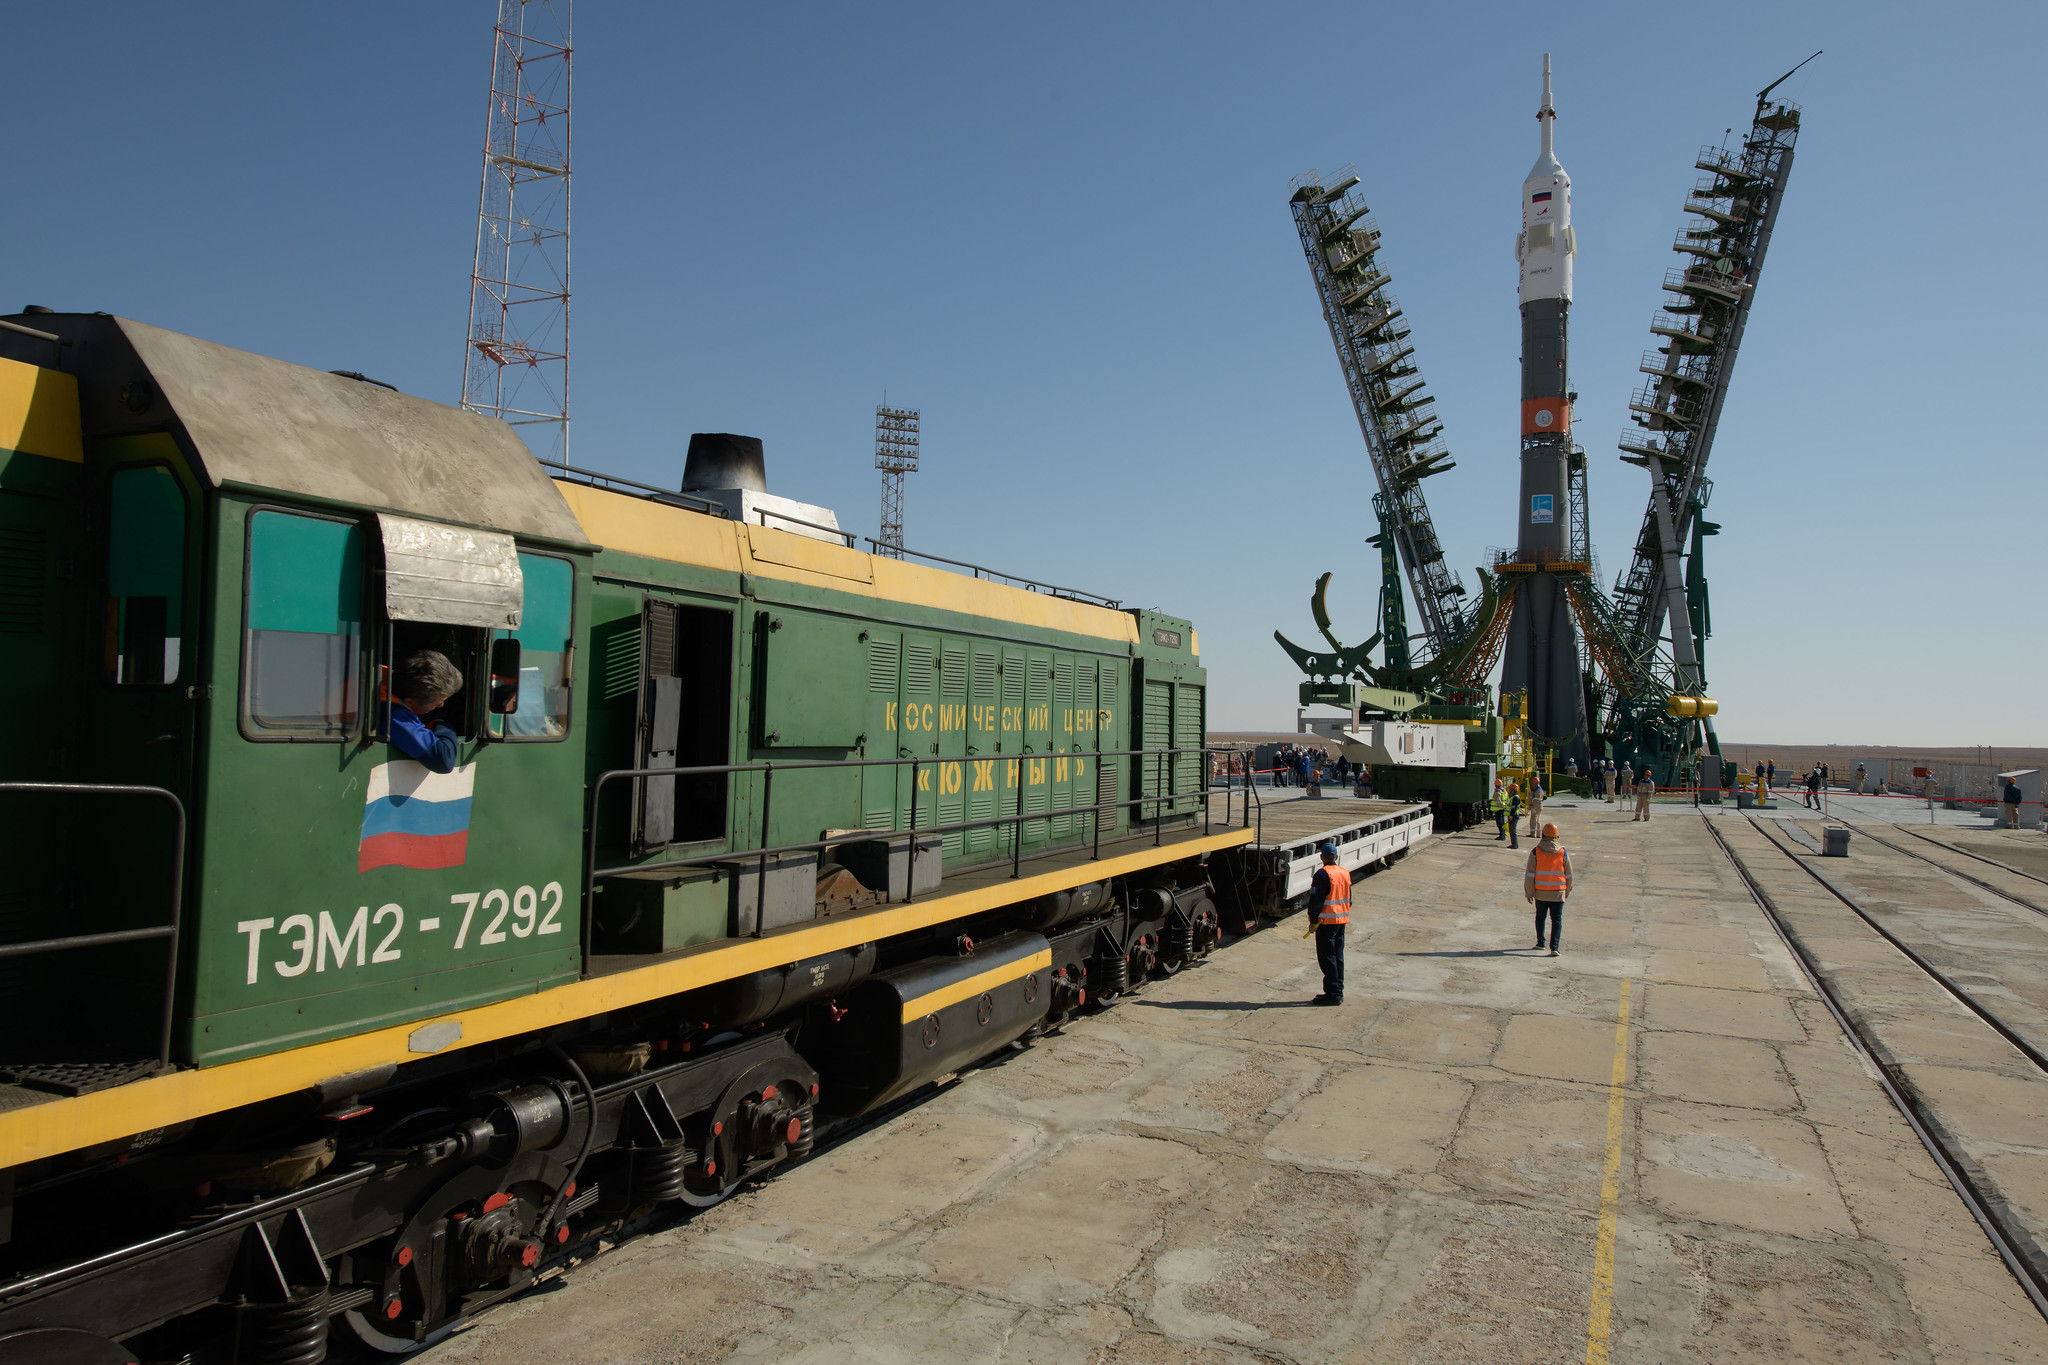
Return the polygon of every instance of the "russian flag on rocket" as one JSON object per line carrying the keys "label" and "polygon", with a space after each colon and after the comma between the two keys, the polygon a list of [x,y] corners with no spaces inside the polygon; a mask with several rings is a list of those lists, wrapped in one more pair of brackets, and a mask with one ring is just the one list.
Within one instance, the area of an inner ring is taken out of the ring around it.
{"label": "russian flag on rocket", "polygon": [[358,873],[386,865],[428,870],[457,866],[465,863],[473,789],[474,765],[463,765],[446,774],[437,774],[409,758],[378,765],[371,770],[359,845]]}

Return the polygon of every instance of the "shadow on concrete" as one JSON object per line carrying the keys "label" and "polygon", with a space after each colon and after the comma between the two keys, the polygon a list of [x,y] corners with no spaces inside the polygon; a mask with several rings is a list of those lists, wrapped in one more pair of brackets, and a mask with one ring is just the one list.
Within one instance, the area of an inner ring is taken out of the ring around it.
{"label": "shadow on concrete", "polygon": [[1140,999],[1124,1002],[1154,1008],[1200,1011],[1249,1010],[1280,1008],[1301,1008],[1312,1007],[1312,1002],[1306,1000],[1244,1001],[1163,1001]]}
{"label": "shadow on concrete", "polygon": [[1514,948],[1516,949],[1466,950],[1423,952],[1419,951],[1394,953],[1393,956],[1410,956],[1430,958],[1462,958],[1499,956],[1532,953],[1538,950]]}

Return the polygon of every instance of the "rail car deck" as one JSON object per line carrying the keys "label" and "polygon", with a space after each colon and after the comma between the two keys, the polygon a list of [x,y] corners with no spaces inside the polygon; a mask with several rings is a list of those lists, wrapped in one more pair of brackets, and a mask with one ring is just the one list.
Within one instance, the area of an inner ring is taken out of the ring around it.
{"label": "rail car deck", "polygon": [[[1307,892],[1320,859],[1317,846],[1326,841],[1338,844],[1340,864],[1353,872],[1401,855],[1426,840],[1434,830],[1430,805],[1349,796],[1301,797],[1252,805],[1252,838],[1237,854],[1266,888],[1259,907],[1273,913]],[[1213,819],[1221,822],[1224,797],[1213,797]],[[1236,818],[1243,819],[1242,793],[1237,794]]]}

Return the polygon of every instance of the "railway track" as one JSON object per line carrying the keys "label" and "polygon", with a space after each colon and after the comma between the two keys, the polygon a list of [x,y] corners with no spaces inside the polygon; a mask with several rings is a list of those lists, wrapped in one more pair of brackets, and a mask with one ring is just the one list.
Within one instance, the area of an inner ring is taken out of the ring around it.
{"label": "railway track", "polygon": [[[1861,837],[1932,866],[2035,913],[2048,916],[2048,907],[2012,893],[1972,873],[1876,834],[1862,826],[1840,822]],[[2048,881],[2006,864],[1901,826],[1898,831],[1918,841],[1985,864],[2044,888],[2048,888]]]}
{"label": "railway track", "polygon": [[[2042,1270],[2037,1239],[2006,1212],[2006,1200],[1985,1189],[1972,1161],[1947,1140],[1945,1129],[1902,1066],[1888,1059],[1888,1051],[1848,1008],[1829,971],[1792,926],[1751,867],[1708,816],[1701,817],[1710,836],[1728,859],[1751,897],[1789,951],[1851,1045],[1868,1062],[1882,1087],[2042,1317],[2048,1320],[2048,1275]],[[1853,912],[1899,952],[2012,1045],[2048,1079],[2048,1058],[2024,1039],[2009,1024],[1870,915],[1853,898],[1795,854],[1752,817],[1745,817],[1758,835]]]}

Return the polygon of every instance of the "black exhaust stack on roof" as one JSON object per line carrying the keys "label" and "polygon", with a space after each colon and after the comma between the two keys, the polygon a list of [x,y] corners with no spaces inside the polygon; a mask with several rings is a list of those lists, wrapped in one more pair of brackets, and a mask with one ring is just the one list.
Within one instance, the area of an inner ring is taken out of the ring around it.
{"label": "black exhaust stack on roof", "polygon": [[760,438],[726,433],[693,433],[689,440],[682,492],[699,492],[737,489],[766,494],[764,449]]}

